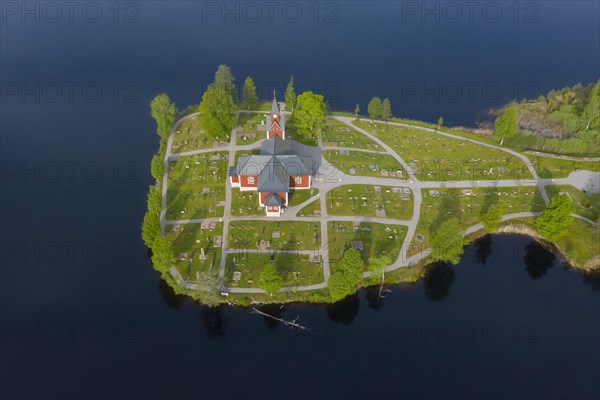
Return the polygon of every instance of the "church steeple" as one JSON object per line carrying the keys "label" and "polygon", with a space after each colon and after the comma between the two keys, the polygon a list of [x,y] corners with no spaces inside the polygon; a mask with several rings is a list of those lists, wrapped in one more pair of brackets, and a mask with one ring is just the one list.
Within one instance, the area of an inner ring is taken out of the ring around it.
{"label": "church steeple", "polygon": [[279,136],[281,139],[285,139],[285,122],[276,99],[276,92],[274,89],[273,94],[273,100],[270,112],[270,115],[267,119],[268,128],[267,131],[267,139],[268,139],[275,135]]}
{"label": "church steeple", "polygon": [[276,92],[274,89],[273,94],[273,100],[270,112],[272,116],[273,115],[279,115],[280,113],[280,109],[278,104],[276,100]]}

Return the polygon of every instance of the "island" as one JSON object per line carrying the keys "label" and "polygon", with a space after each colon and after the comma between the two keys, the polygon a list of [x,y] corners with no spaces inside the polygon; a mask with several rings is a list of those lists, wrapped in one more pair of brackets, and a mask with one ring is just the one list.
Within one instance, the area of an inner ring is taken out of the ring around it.
{"label": "island", "polygon": [[335,302],[366,286],[418,281],[433,262],[458,264],[467,243],[490,233],[514,233],[530,235],[572,267],[585,271],[600,269],[600,160],[597,147],[600,127],[600,83],[566,89],[535,100],[512,103],[496,111],[491,129],[445,128],[442,117],[434,124],[393,118],[389,99],[372,98],[367,107],[368,116],[361,115],[358,103],[353,113],[329,112],[323,96],[307,91],[296,96],[293,78],[286,87],[284,101],[278,101],[275,91],[269,102],[259,103],[253,79],[245,78],[239,102],[232,72],[226,65],[220,65],[200,104],[179,112],[165,93],[152,100],[151,109],[161,144],[150,166],[157,183],[149,188],[148,207],[142,226],[142,238],[151,250],[153,266],[177,293],[188,295],[207,305],[300,302]]}

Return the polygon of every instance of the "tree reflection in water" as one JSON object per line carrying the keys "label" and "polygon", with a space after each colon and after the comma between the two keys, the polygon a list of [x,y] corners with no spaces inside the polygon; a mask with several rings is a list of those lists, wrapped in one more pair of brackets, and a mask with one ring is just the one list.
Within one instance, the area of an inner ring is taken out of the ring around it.
{"label": "tree reflection in water", "polygon": [[212,339],[221,338],[227,333],[228,321],[224,316],[224,306],[212,307],[202,306],[200,313],[204,328],[206,333],[206,337]]}
{"label": "tree reflection in water", "polygon": [[555,256],[549,251],[536,241],[532,241],[525,249],[526,253],[523,259],[525,264],[525,269],[528,273],[531,279],[539,279],[546,274],[547,270],[552,267],[555,259]]}
{"label": "tree reflection in water", "polygon": [[336,323],[340,322],[343,326],[350,326],[358,314],[360,306],[360,300],[357,292],[355,294],[348,296],[342,300],[335,303],[326,305],[327,316],[332,322]]}
{"label": "tree reflection in water", "polygon": [[423,285],[425,290],[425,294],[428,299],[434,302],[439,302],[448,296],[450,288],[454,282],[455,278],[454,270],[451,264],[439,262],[430,266],[424,280]]}

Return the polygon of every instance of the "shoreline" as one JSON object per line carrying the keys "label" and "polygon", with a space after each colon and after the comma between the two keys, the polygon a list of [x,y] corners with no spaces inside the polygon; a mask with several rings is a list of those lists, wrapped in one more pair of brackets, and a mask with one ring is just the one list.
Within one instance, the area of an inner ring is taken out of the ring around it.
{"label": "shoreline", "polygon": [[[273,297],[261,292],[228,292],[222,282],[220,292],[210,305],[203,301],[203,296],[200,292],[181,285],[170,274],[168,270],[160,270],[153,262],[153,268],[161,274],[161,278],[173,289],[175,293],[185,295],[205,305],[211,306],[226,305],[248,307],[254,305],[300,303],[336,303],[330,297],[325,280],[325,287],[308,290],[299,290],[291,285]],[[600,270],[600,255],[593,256],[585,265],[581,265],[568,257],[556,244],[549,242],[543,238],[529,224],[504,221],[491,235],[514,234],[527,236],[535,240],[555,255],[558,260],[574,269],[579,273],[589,272],[594,273]],[[386,273],[385,285],[413,284],[424,278],[428,270],[437,262],[428,260],[429,256],[425,256],[413,265],[394,269]],[[166,175],[168,170],[169,150],[173,132],[184,120],[193,117],[194,113],[184,115],[176,120],[168,137],[161,138],[157,155],[164,163],[164,175],[156,178],[154,187],[162,191],[162,208],[159,221],[161,234],[164,234],[165,221],[164,216],[166,205]],[[380,278],[364,273],[364,277],[353,294],[360,289],[381,285]],[[469,241],[466,247],[487,234],[483,229],[464,235]],[[429,129],[429,124],[416,121],[410,121],[414,126]],[[401,124],[405,124],[406,120],[396,119]],[[458,128],[445,128],[451,132]],[[479,144],[490,146],[483,141]],[[444,136],[454,136],[445,132]],[[475,141],[466,137],[461,139]],[[473,133],[468,135],[479,136]]]}

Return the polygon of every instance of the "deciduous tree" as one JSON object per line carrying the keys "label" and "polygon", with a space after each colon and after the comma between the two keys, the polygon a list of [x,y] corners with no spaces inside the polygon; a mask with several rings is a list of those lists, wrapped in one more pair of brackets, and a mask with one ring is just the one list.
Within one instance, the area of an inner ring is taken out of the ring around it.
{"label": "deciduous tree", "polygon": [[328,284],[329,291],[330,295],[334,301],[340,300],[350,294],[355,292],[363,278],[362,276],[364,265],[359,252],[353,249],[349,249],[344,252],[343,257],[337,264],[333,265],[332,272]]}
{"label": "deciduous tree", "polygon": [[485,229],[488,233],[492,233],[494,231],[501,221],[502,216],[504,213],[504,207],[502,203],[498,203],[491,206],[481,217],[481,221],[483,224]]}
{"label": "deciduous tree", "polygon": [[152,247],[152,261],[155,268],[159,271],[163,272],[167,271],[173,264],[177,260],[173,250],[171,242],[159,233],[154,240]]}
{"label": "deciduous tree", "polygon": [[456,265],[460,260],[460,258],[463,253],[463,247],[466,243],[464,238],[462,235],[462,230],[458,218],[451,218],[441,223],[438,229],[433,234],[430,242],[432,250],[432,255],[435,260],[446,261]]}
{"label": "deciduous tree", "polygon": [[236,122],[236,117],[237,109],[230,94],[222,88],[216,85],[211,85],[204,94],[199,109],[199,114],[198,118],[201,127],[207,131],[211,135],[215,137],[229,134]]}
{"label": "deciduous tree", "polygon": [[368,105],[367,111],[371,119],[372,120],[376,119],[382,116],[383,106],[381,99],[377,97],[373,97],[375,98],[372,98]]}
{"label": "deciduous tree", "polygon": [[283,284],[283,280],[281,276],[278,272],[276,267],[274,263],[268,263],[264,269],[261,273],[259,280],[259,287],[272,296],[280,290]]}
{"label": "deciduous tree", "polygon": [[552,198],[542,213],[535,221],[535,228],[541,235],[548,239],[553,241],[565,235],[568,231],[568,227],[572,220],[571,213],[573,213],[573,205],[571,200],[567,195],[563,194]]}
{"label": "deciduous tree", "polygon": [[163,93],[154,97],[154,98],[151,102],[151,114],[157,124],[157,134],[162,138],[166,138],[168,135],[174,123],[175,117],[175,105],[170,100],[167,94]]}
{"label": "deciduous tree", "polygon": [[303,134],[312,133],[314,128],[318,126],[325,121],[326,115],[326,108],[323,96],[309,91],[303,93],[298,96],[296,105],[292,117],[299,132]]}

